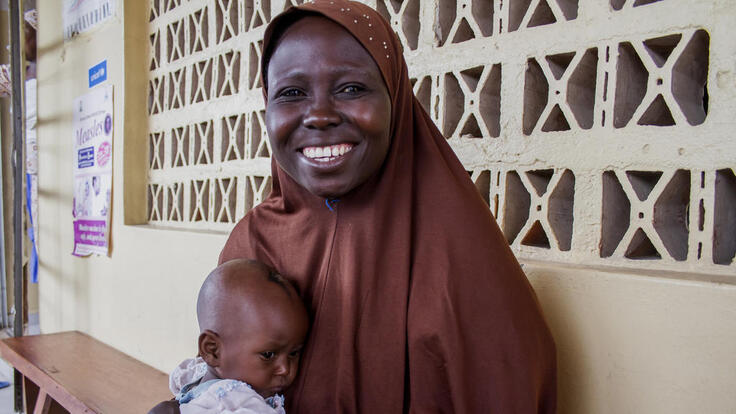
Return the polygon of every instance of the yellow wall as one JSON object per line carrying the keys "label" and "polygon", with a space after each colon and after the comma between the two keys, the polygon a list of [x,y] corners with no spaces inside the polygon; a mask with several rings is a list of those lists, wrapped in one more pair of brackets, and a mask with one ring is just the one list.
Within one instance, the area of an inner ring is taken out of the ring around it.
{"label": "yellow wall", "polygon": [[[156,230],[143,226],[127,226],[123,224],[123,147],[126,141],[133,141],[130,135],[147,127],[145,117],[125,121],[124,114],[123,6],[119,1],[117,18],[93,32],[86,33],[67,43],[62,41],[61,2],[42,2],[39,6],[40,26],[38,79],[39,83],[40,211],[40,316],[42,333],[76,329],[87,332],[98,339],[163,370],[169,370],[180,359],[194,352],[197,329],[194,308],[198,286],[210,268],[215,266],[219,251],[225,240],[225,235]],[[114,181],[112,219],[112,257],[77,258],[71,255],[73,244],[72,217],[72,100],[88,91],[87,69],[107,58],[108,82],[114,84]],[[144,12],[144,2],[126,2],[127,12]],[[144,90],[133,103],[145,107]],[[129,77],[146,75],[127,72]],[[145,151],[141,151],[136,157],[145,158]]]}
{"label": "yellow wall", "polygon": [[558,360],[560,413],[730,413],[736,410],[736,330],[736,287],[732,285],[676,280],[649,274],[639,275],[540,265],[526,265],[525,270],[535,288],[558,346]]}
{"label": "yellow wall", "polygon": [[[62,39],[60,2],[43,2],[40,6],[39,62],[40,232],[40,306],[41,330],[46,333],[76,328],[162,370],[169,371],[181,360],[194,354],[197,331],[194,308],[198,287],[205,274],[215,265],[225,234],[170,230],[124,224],[123,190],[140,195],[140,205],[145,205],[144,191],[137,192],[134,175],[123,178],[123,167],[146,165],[146,72],[141,69],[146,38],[146,1],[125,1],[125,19],[132,19],[123,31],[123,8],[120,0],[116,20],[65,44]],[[702,412],[723,413],[736,411],[736,289],[735,285],[690,281],[687,274],[637,274],[559,266],[536,262],[524,266],[538,294],[559,348],[560,412],[587,413],[645,412],[649,413]],[[75,258],[72,254],[72,168],[71,101],[87,91],[87,68],[107,58],[109,81],[115,88],[114,188],[112,218],[112,257]]]}

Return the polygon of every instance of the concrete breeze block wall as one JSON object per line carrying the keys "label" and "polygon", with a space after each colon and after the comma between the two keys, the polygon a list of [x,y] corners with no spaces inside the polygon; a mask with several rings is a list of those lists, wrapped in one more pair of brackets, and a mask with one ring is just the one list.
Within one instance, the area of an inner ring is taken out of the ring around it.
{"label": "concrete breeze block wall", "polygon": [[[736,174],[736,144],[726,136],[734,108],[734,42],[729,23],[736,11],[727,1],[621,0],[514,0],[406,1],[380,0],[368,2],[390,21],[402,42],[417,96],[458,154],[520,259],[608,268],[653,269],[699,275],[703,280],[733,281],[736,272],[733,260],[736,250]],[[262,33],[271,16],[292,5],[291,1],[225,0],[192,1],[152,0],[150,11],[150,65],[148,103],[150,127],[146,216],[138,221],[169,227],[227,232],[248,209],[260,202],[270,189],[270,150],[264,126],[259,67]]]}

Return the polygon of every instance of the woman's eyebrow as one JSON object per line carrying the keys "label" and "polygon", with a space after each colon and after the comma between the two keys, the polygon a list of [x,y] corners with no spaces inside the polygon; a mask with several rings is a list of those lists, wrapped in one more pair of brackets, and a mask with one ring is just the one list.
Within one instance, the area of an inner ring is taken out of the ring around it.
{"label": "woman's eyebrow", "polygon": [[279,83],[280,81],[287,80],[291,81],[294,80],[301,80],[307,78],[307,75],[301,70],[299,69],[288,72],[281,76],[275,77],[274,80],[275,83]]}
{"label": "woman's eyebrow", "polygon": [[[356,74],[362,77],[374,77],[373,73],[362,66],[344,65],[332,66],[326,69],[330,75],[335,77],[350,74]],[[296,68],[287,72],[283,75],[276,78],[275,81],[278,82],[283,79],[296,80],[307,79],[311,76],[301,68]]]}
{"label": "woman's eyebrow", "polygon": [[334,75],[341,75],[349,73],[354,74],[356,73],[362,76],[371,76],[372,72],[366,69],[364,65],[343,65],[339,66],[333,66],[328,69]]}

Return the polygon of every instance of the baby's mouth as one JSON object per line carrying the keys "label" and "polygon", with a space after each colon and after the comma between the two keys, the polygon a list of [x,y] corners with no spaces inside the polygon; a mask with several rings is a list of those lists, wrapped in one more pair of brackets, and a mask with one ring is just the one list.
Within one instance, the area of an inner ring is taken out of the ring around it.
{"label": "baby's mouth", "polygon": [[287,387],[283,386],[276,386],[278,387],[271,388],[267,390],[260,394],[265,398],[272,397],[278,394],[283,394],[284,390]]}
{"label": "baby's mouth", "polygon": [[327,162],[332,161],[352,150],[354,145],[347,143],[342,143],[340,144],[325,146],[312,146],[303,148],[302,151],[303,155],[311,160],[319,162]]}

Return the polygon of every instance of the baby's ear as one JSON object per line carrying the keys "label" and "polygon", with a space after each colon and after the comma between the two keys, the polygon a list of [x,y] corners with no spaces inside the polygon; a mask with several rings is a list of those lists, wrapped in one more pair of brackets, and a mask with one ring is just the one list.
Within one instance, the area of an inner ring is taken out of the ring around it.
{"label": "baby's ear", "polygon": [[204,330],[200,335],[198,339],[199,354],[208,365],[212,367],[218,367],[219,365],[222,342],[217,333],[210,330]]}

